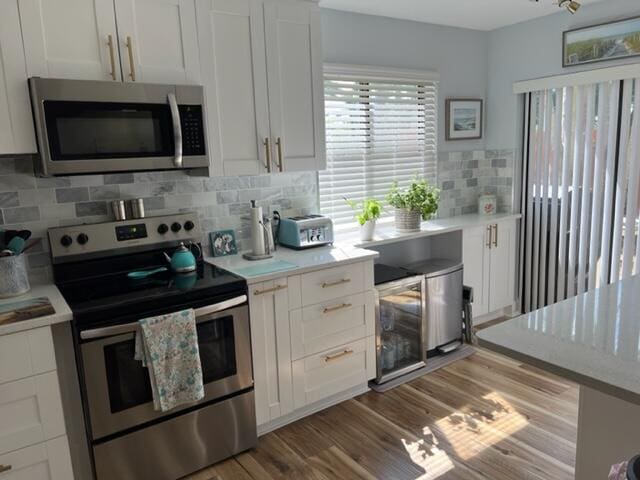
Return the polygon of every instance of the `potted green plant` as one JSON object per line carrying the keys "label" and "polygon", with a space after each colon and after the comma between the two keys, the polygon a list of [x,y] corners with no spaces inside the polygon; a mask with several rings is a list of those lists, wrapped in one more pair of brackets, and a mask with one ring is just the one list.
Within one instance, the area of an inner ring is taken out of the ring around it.
{"label": "potted green plant", "polygon": [[349,200],[346,197],[345,200],[350,207],[356,212],[355,217],[360,226],[360,237],[362,241],[369,241],[373,239],[376,221],[381,216],[382,208],[380,202],[374,199],[366,199],[360,204],[357,202]]}
{"label": "potted green plant", "polygon": [[386,198],[387,202],[395,209],[395,225],[397,230],[401,232],[420,231],[420,220],[429,220],[437,213],[440,196],[440,192],[438,188],[429,184],[425,179],[420,179],[416,176],[409,186],[403,189],[398,189],[398,183],[394,182]]}

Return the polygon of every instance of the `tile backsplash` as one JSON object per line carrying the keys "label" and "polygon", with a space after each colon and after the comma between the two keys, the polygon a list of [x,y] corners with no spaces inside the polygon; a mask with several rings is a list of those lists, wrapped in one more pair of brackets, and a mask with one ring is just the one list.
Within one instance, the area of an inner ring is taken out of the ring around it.
{"label": "tile backsplash", "polygon": [[[31,230],[34,238],[43,239],[28,255],[30,275],[33,280],[45,280],[51,278],[51,269],[46,232],[48,228],[83,223],[93,223],[112,220],[109,202],[118,199],[144,198],[147,216],[169,214],[181,211],[198,211],[203,232],[230,228],[235,229],[240,248],[248,248],[247,241],[250,234],[248,223],[243,217],[248,216],[249,200],[255,200],[267,211],[277,210],[286,216],[317,212],[317,174],[313,172],[234,177],[207,178],[191,176],[183,172],[159,172],[112,174],[70,177],[38,178],[34,176],[31,157],[0,158],[0,220],[4,229],[23,228]],[[206,234],[202,239],[203,244],[209,244]]]}
{"label": "tile backsplash", "polygon": [[[107,221],[112,218],[109,206],[110,201],[118,199],[144,198],[147,216],[168,214],[184,211],[197,211],[204,232],[230,228],[235,229],[240,249],[248,248],[250,229],[246,218],[250,200],[256,200],[267,211],[279,210],[284,216],[318,212],[317,176],[315,172],[208,178],[191,176],[183,172],[153,172],[95,175],[71,177],[38,178],[33,175],[32,157],[0,157],[0,222],[4,228],[24,228],[32,230],[34,238],[42,239],[40,244],[32,249],[28,256],[31,277],[35,280],[51,279],[51,267],[46,236],[46,229],[59,226]],[[485,151],[441,152],[438,159],[438,186],[442,189],[439,218],[477,212],[477,197],[484,193],[497,194],[499,212],[511,212],[513,182],[514,150],[490,150]],[[201,240],[208,250],[208,239],[206,235]]]}

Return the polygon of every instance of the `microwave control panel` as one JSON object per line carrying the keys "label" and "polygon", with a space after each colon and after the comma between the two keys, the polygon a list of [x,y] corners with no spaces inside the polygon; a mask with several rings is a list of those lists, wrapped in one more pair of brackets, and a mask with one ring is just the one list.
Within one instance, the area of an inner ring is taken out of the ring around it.
{"label": "microwave control panel", "polygon": [[183,148],[183,155],[188,156],[198,156],[206,154],[205,145],[203,110],[201,105],[179,105],[180,118],[181,124]]}

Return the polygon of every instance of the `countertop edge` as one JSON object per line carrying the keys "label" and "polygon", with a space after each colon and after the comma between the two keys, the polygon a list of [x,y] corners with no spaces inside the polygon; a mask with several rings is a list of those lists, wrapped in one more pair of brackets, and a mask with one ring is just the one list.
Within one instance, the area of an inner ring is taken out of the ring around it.
{"label": "countertop edge", "polygon": [[505,347],[483,339],[477,336],[478,347],[479,346],[514,359],[528,364],[576,383],[593,389],[605,394],[633,404],[640,405],[640,395],[634,392],[621,388],[591,377],[536,358],[516,350]]}

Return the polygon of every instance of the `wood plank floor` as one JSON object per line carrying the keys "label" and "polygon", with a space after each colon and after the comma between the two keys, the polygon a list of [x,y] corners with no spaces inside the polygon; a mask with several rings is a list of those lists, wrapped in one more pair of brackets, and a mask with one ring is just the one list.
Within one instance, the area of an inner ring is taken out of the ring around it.
{"label": "wood plank floor", "polygon": [[187,480],[352,479],[480,479],[502,480],[548,479],[552,480],[573,479],[577,416],[578,387],[574,384],[485,350],[479,350],[470,357],[382,394],[370,392],[294,423],[260,438],[256,449],[242,454],[190,476]]}

